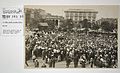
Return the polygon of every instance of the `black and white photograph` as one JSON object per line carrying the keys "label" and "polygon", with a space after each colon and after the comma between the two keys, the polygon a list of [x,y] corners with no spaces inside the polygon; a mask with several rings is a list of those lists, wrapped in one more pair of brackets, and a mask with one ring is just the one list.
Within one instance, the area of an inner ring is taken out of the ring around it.
{"label": "black and white photograph", "polygon": [[25,5],[24,8],[24,16],[25,14],[24,21],[24,30],[25,38],[24,42],[25,44],[24,51],[25,49],[24,56],[24,68],[27,69],[31,69],[38,68],[36,69],[47,68],[118,68],[118,23],[119,5]]}

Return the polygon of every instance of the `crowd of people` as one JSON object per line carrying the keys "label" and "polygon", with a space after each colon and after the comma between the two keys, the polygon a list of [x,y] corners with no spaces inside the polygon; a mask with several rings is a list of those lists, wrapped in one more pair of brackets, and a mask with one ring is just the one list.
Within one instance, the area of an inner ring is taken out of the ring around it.
{"label": "crowd of people", "polygon": [[79,64],[82,68],[86,68],[87,65],[90,65],[91,68],[95,67],[98,68],[116,68],[118,63],[118,56],[117,51],[118,53],[117,39],[116,35],[108,34],[87,33],[87,34],[83,32],[84,33],[82,33],[75,31],[57,31],[59,30],[53,31],[46,31],[42,30],[44,31],[29,31],[29,35],[26,36],[25,41],[25,63],[28,67],[30,65],[26,62],[32,59],[34,64],[35,62],[35,67],[39,67],[39,63],[38,58],[41,58],[44,62],[43,61],[43,65],[40,66],[45,68],[47,63],[51,69],[51,67],[55,68],[55,64],[58,62],[65,61],[65,67],[68,69],[72,61],[74,64],[74,68],[80,67],[79,66]]}

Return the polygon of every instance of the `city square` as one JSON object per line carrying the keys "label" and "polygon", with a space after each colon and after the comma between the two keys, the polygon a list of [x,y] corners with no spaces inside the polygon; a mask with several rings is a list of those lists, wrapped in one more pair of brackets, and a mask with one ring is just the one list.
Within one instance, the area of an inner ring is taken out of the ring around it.
{"label": "city square", "polygon": [[[27,5],[29,6],[25,6],[25,68],[117,68],[118,66],[118,45],[117,41],[118,39],[117,34],[117,30],[118,20],[117,15],[114,15],[118,12],[114,10],[116,8],[117,10],[117,6],[69,6],[33,6],[35,5],[31,6]],[[107,14],[107,7],[111,8],[111,12],[108,12],[108,17]],[[100,7],[104,7],[103,11],[99,9]],[[97,8],[97,7],[98,7],[98,11]],[[57,11],[60,10],[62,11]]]}

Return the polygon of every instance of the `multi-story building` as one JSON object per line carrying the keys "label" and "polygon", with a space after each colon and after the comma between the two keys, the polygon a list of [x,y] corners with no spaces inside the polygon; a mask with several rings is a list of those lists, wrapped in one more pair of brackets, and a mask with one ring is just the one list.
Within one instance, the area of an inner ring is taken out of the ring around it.
{"label": "multi-story building", "polygon": [[41,9],[29,8],[25,8],[25,13],[29,13],[30,14],[30,18],[34,18],[39,15],[43,16],[42,17],[43,19],[46,14],[45,10]]}
{"label": "multi-story building", "polygon": [[63,16],[53,15],[49,14],[51,13],[47,13],[46,18],[46,20],[48,20],[52,21],[56,23],[58,28],[60,27],[61,23],[62,20],[63,22],[64,18]]}
{"label": "multi-story building", "polygon": [[29,25],[31,23],[31,19],[40,20],[41,19],[45,19],[46,12],[44,11],[46,10],[32,8],[25,8],[25,15],[26,25]]}
{"label": "multi-story building", "polygon": [[79,22],[84,20],[85,19],[86,19],[91,22],[94,22],[96,20],[96,16],[98,12],[94,10],[90,9],[69,9],[63,12],[65,12],[65,19],[71,19],[76,23],[78,24]]}
{"label": "multi-story building", "polygon": [[63,20],[64,18],[64,17],[56,15],[52,15],[49,13],[47,13],[46,18],[46,20]]}

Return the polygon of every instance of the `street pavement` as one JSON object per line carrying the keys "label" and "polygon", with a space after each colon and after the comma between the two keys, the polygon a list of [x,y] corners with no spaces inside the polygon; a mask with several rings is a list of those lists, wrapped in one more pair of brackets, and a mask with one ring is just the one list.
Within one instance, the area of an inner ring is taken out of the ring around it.
{"label": "street pavement", "polygon": [[[56,62],[55,64],[55,68],[66,68],[66,61],[62,61],[60,62]],[[34,64],[32,60],[31,60],[27,61],[27,62],[29,66],[24,65],[26,66],[24,67],[29,69],[30,68],[35,68]],[[38,58],[39,63],[39,67],[40,69],[44,61],[40,58]],[[70,64],[69,68],[74,68],[74,62],[70,62],[72,63]],[[82,68],[82,65],[81,67],[80,63],[78,63],[78,67],[76,68]],[[86,64],[86,68],[91,68],[89,64]],[[50,65],[46,64],[47,67],[45,68],[49,68],[49,66]],[[93,68],[96,68],[94,65]]]}

